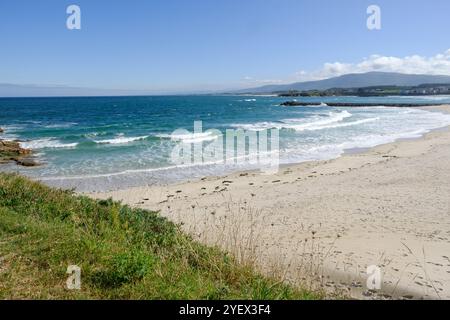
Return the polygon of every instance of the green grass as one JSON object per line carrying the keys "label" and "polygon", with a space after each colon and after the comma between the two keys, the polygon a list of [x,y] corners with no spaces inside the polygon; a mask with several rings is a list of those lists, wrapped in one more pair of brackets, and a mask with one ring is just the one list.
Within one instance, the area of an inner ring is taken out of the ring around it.
{"label": "green grass", "polygon": [[[98,201],[86,197],[74,195],[72,191],[56,190],[14,174],[0,174],[0,299],[318,299],[320,295],[286,285],[276,280],[263,277],[250,268],[236,264],[233,258],[216,248],[211,248],[196,242],[180,231],[179,227],[154,212],[130,208],[112,200]],[[81,290],[66,290],[67,270],[68,265],[78,265],[81,269]]]}

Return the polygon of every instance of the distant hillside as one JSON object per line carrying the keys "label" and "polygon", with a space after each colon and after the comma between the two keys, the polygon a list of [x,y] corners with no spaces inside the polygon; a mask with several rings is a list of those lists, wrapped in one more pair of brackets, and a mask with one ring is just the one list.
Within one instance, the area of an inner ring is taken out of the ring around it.
{"label": "distant hillside", "polygon": [[362,97],[379,96],[406,96],[429,95],[450,95],[450,84],[423,84],[418,86],[375,86],[369,87],[347,88],[335,88],[323,90],[318,90],[296,91],[292,90],[278,93],[279,96],[289,97],[293,97],[336,96],[358,96]]}
{"label": "distant hillside", "polygon": [[286,85],[270,85],[236,91],[232,93],[253,93],[258,94],[280,92],[292,90],[298,91],[317,90],[325,90],[335,88],[355,88],[362,87],[385,86],[416,86],[427,83],[441,83],[450,84],[450,76],[438,75],[427,75],[407,74],[384,72],[367,72],[369,73],[355,74],[349,74],[324,80],[304,82],[300,82]]}

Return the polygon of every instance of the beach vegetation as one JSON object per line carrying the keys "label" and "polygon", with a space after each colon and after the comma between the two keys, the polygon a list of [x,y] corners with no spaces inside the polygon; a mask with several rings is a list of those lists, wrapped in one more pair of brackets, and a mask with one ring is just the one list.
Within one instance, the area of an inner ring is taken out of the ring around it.
{"label": "beach vegetation", "polygon": [[[232,255],[217,248],[204,245],[195,241],[175,224],[155,212],[133,208],[111,200],[95,200],[68,190],[54,189],[16,174],[0,173],[0,299],[264,299],[321,299],[321,294],[284,283],[278,279],[261,275],[254,268],[239,263]],[[79,290],[69,290],[67,285],[68,267],[75,265],[81,269],[81,285]]]}

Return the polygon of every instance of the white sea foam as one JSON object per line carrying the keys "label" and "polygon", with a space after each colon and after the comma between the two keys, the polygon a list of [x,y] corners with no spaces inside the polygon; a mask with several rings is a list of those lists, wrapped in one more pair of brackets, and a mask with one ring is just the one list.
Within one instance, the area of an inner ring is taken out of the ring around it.
{"label": "white sea foam", "polygon": [[58,124],[58,123],[56,124],[46,125],[43,127],[51,129],[56,128],[54,129],[61,128],[69,128],[74,126],[78,124],[76,123],[60,123]]}
{"label": "white sea foam", "polygon": [[84,134],[83,136],[86,138],[91,139],[100,135],[104,135],[107,133],[105,132],[91,132],[93,133]]}
{"label": "white sea foam", "polygon": [[115,138],[111,139],[99,140],[93,140],[95,143],[100,144],[114,144],[112,145],[119,144],[126,144],[132,142],[143,140],[144,140],[149,137],[148,136],[128,137],[122,136],[124,135],[120,135]]}
{"label": "white sea foam", "polygon": [[53,138],[43,138],[45,139],[40,139],[22,142],[20,142],[21,147],[27,149],[43,149],[68,148],[74,148],[79,144],[77,143],[63,143]]}
{"label": "white sea foam", "polygon": [[[373,147],[382,144],[393,142],[399,139],[406,138],[417,138],[430,131],[425,129],[420,129],[416,130],[384,135],[364,135],[356,137],[344,143],[330,144],[315,146],[300,150],[298,149],[285,149],[284,152],[288,154],[292,153],[292,157],[286,157],[281,163],[295,163],[312,160],[325,160],[339,157],[348,149]],[[40,177],[39,180],[44,181],[59,181],[82,180],[88,179],[109,178],[120,176],[128,176],[134,174],[140,176],[146,173],[152,173],[197,167],[213,166],[226,163],[222,160],[195,164],[176,165],[156,168],[136,169],[131,169],[115,172],[86,175],[64,176]],[[242,158],[248,157],[244,155]]]}
{"label": "white sea foam", "polygon": [[351,113],[345,110],[341,112],[331,112],[325,117],[320,117],[318,116],[312,117],[313,121],[309,118],[293,119],[285,119],[280,122],[261,122],[253,124],[233,124],[232,127],[239,128],[246,130],[253,131],[260,131],[274,128],[279,129],[291,129],[296,131],[315,130],[320,130],[325,128],[330,127],[331,124],[338,123],[344,120],[344,119],[352,117]]}
{"label": "white sea foam", "polygon": [[[359,125],[372,122],[378,121],[380,118],[376,117],[377,118],[370,118],[364,119],[348,122],[337,123],[333,124],[323,125],[311,126],[313,127],[303,129],[303,130],[314,131],[316,130],[331,129]],[[303,131],[301,130],[296,130],[299,131]]]}
{"label": "white sea foam", "polygon": [[0,125],[0,128],[2,128],[6,134],[8,132],[13,132],[21,130],[23,130],[24,127],[19,125]]}
{"label": "white sea foam", "polygon": [[[158,172],[168,171],[176,169],[201,168],[204,167],[229,164],[231,166],[239,166],[239,161],[236,165],[235,161],[238,161],[244,159],[243,163],[251,157],[250,155],[245,155],[241,156],[227,157],[226,158],[214,161],[209,161],[197,163],[191,163],[179,165],[174,165],[163,167],[154,168],[136,169],[129,169],[121,171],[108,173],[104,173],[85,175],[62,176],[40,177],[39,180],[44,181],[74,180],[92,179],[101,178],[107,178],[126,175],[135,174],[153,173]],[[274,151],[262,152],[258,156],[267,156],[277,154],[279,150]]]}
{"label": "white sea foam", "polygon": [[1,128],[5,131],[1,132],[0,133],[0,139],[10,140],[14,140],[18,138],[19,137],[15,134],[10,132],[15,132],[15,131],[20,129],[20,127],[16,126],[14,126],[0,125],[0,129]]}
{"label": "white sea foam", "polygon": [[329,113],[329,117],[324,119],[302,124],[297,125],[295,124],[288,125],[287,128],[293,129],[297,131],[314,130],[318,130],[322,129],[327,126],[330,126],[331,124],[338,123],[344,120],[344,119],[352,117],[352,114],[345,110],[343,112],[337,113],[331,112]]}
{"label": "white sea foam", "polygon": [[205,132],[200,133],[180,134],[175,134],[169,135],[165,134],[157,135],[157,137],[162,138],[170,139],[173,141],[179,141],[185,143],[197,143],[205,141],[212,141],[218,139],[218,135],[212,132],[207,131]]}
{"label": "white sea foam", "polygon": [[297,163],[307,161],[325,160],[337,158],[346,152],[346,150],[367,148],[371,148],[380,145],[394,142],[400,139],[404,139],[419,138],[431,130],[427,129],[419,129],[413,130],[389,134],[367,134],[354,137],[345,142],[337,143],[307,146],[296,148],[284,149],[285,156],[281,162],[286,164],[289,163]]}

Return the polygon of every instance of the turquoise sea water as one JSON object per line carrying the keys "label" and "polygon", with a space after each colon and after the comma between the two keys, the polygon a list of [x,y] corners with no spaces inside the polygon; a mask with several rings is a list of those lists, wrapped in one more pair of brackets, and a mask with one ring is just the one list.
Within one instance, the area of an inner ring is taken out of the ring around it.
{"label": "turquoise sea water", "polygon": [[180,167],[173,163],[170,156],[174,147],[181,143],[199,143],[206,145],[215,141],[217,136],[205,134],[174,136],[172,131],[183,128],[192,132],[195,121],[202,121],[203,130],[215,128],[223,132],[227,129],[240,129],[256,132],[266,129],[276,128],[280,130],[280,160],[282,164],[339,157],[346,149],[370,147],[404,138],[418,137],[433,129],[450,125],[450,116],[411,108],[382,108],[383,103],[403,102],[408,103],[450,103],[450,96],[420,97],[358,98],[354,97],[309,98],[305,101],[318,102],[346,102],[379,103],[380,107],[351,108],[311,107],[282,107],[278,105],[287,98],[254,96],[162,96],[158,97],[97,97],[75,98],[10,98],[0,99],[0,126],[6,130],[0,138],[20,140],[23,147],[34,149],[43,166],[30,169],[9,165],[0,167],[0,171],[17,171],[55,186],[74,187],[81,191],[106,190],[159,183],[166,183],[209,175],[218,175],[233,171],[253,168],[247,163],[231,166],[218,163],[212,164],[207,163]]}

